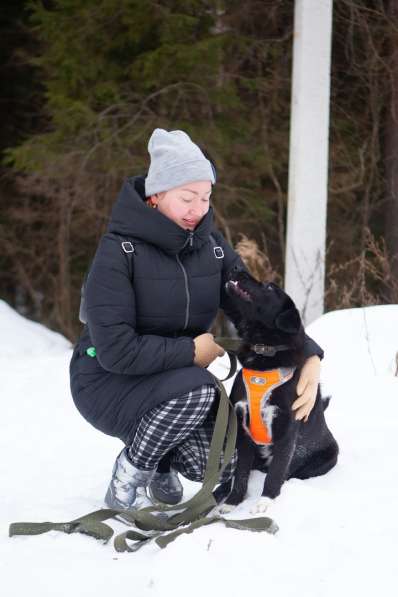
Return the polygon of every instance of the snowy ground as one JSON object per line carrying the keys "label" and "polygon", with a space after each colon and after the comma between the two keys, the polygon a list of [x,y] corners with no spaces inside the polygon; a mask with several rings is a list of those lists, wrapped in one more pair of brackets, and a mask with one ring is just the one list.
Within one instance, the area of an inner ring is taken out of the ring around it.
{"label": "snowy ground", "polygon": [[[0,300],[0,385],[2,409],[0,443],[0,524],[0,589],[3,596],[101,596],[117,595],[177,597],[182,596],[226,595],[240,597],[259,592],[277,597],[396,596],[398,580],[396,557],[398,529],[398,466],[397,462],[398,396],[395,356],[398,350],[398,305],[379,306],[328,313],[308,327],[307,332],[324,348],[326,355],[322,365],[322,384],[325,392],[334,395],[326,414],[328,424],[340,445],[340,458],[337,466],[326,476],[305,481],[291,480],[284,485],[281,496],[268,513],[281,527],[276,535],[226,529],[221,523],[206,527],[179,538],[163,551],[154,542],[134,554],[116,554],[111,542],[105,546],[88,537],[53,532],[35,537],[8,537],[9,523],[15,521],[66,521],[101,507],[114,460],[122,443],[91,428],[75,409],[69,391],[68,367],[72,348],[63,337],[21,317]],[[229,517],[248,518],[250,505],[261,490],[263,475],[255,471],[251,480],[249,499]],[[200,485],[186,481],[186,496],[194,495]],[[226,359],[219,359],[212,370],[222,376]]]}

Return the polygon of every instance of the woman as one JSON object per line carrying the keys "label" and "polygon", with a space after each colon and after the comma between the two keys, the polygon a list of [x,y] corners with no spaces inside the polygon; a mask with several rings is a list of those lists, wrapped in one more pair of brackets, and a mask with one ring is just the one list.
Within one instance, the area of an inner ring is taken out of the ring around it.
{"label": "woman", "polygon": [[[155,129],[148,144],[151,161],[147,176],[138,176],[127,179],[113,208],[107,232],[101,239],[88,277],[86,289],[87,324],[74,349],[70,365],[71,390],[76,407],[93,426],[105,433],[120,438],[125,446],[116,459],[105,500],[109,508],[132,509],[154,504],[149,497],[173,505],[182,499],[182,487],[176,471],[195,481],[202,481],[215,421],[216,391],[213,376],[205,369],[223,350],[208,332],[220,306],[233,322],[234,313],[223,287],[232,267],[244,267],[240,258],[214,227],[210,197],[215,178],[215,167],[185,132]],[[323,351],[316,343],[306,336],[306,360],[297,388],[299,397],[294,404],[297,419],[307,418],[314,403]],[[232,476],[235,464],[234,458],[218,481],[223,482]],[[123,250],[133,251],[133,274],[130,276],[128,259]]]}

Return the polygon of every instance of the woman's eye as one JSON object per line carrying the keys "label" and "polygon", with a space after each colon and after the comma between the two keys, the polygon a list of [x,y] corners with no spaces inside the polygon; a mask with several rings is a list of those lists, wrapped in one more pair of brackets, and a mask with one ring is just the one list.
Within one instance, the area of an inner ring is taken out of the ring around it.
{"label": "woman's eye", "polygon": [[[193,199],[191,198],[184,197],[180,197],[181,200],[186,203],[192,203]],[[210,199],[210,197],[203,197],[202,200],[203,202],[208,203]]]}

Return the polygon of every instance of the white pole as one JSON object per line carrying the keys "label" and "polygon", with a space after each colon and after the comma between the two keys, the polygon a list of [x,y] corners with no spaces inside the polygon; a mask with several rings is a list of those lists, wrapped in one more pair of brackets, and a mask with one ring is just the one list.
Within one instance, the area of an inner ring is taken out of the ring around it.
{"label": "white pole", "polygon": [[327,192],[331,49],[333,0],[295,0],[293,62],[291,116],[288,197],[286,258],[285,271],[285,289],[295,302],[306,326],[324,312],[324,292]]}

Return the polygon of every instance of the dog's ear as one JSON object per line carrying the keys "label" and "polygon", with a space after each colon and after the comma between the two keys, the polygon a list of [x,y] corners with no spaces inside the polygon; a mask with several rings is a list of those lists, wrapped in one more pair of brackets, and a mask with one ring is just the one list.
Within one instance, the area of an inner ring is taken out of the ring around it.
{"label": "dog's ear", "polygon": [[275,319],[275,326],[280,330],[289,333],[293,334],[297,333],[300,329],[301,325],[301,320],[300,315],[295,306],[289,308],[278,315]]}

